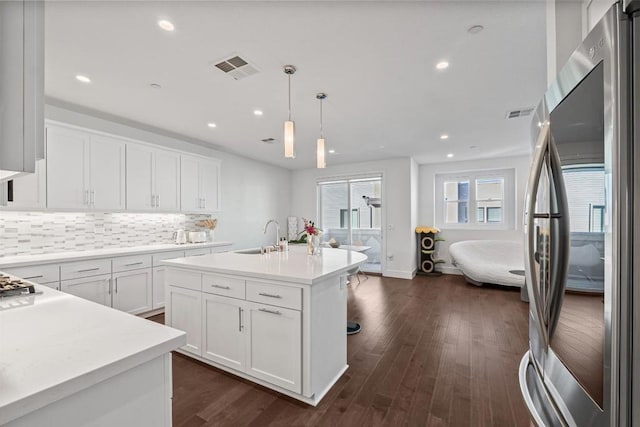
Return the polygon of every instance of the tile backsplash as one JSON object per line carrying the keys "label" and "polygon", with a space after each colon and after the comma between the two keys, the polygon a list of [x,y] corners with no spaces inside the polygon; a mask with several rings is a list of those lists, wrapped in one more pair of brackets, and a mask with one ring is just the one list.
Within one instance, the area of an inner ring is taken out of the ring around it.
{"label": "tile backsplash", "polygon": [[173,232],[178,229],[184,229],[188,231],[203,230],[194,224],[201,220],[210,218],[210,215],[188,214],[92,213],[28,212],[0,212],[0,257],[107,248],[112,247],[125,247],[173,242]]}

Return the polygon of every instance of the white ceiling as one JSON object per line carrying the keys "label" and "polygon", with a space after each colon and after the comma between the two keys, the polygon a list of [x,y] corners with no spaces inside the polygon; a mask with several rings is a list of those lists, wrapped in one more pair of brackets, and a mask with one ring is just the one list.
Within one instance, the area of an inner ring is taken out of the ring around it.
{"label": "white ceiling", "polygon": [[[315,96],[320,90],[329,94],[324,106],[324,127],[328,146],[339,153],[328,157],[328,165],[411,155],[420,163],[515,155],[529,152],[528,133],[530,118],[505,120],[507,110],[536,105],[546,87],[545,1],[351,2],[204,2],[139,2],[93,1],[89,2],[46,2],[46,92],[47,96],[202,140],[222,149],[291,169],[315,167],[315,142],[319,132],[319,106]],[[287,113],[287,78],[281,69],[284,64],[294,64],[299,70],[292,78],[292,115],[296,125],[296,159],[283,158],[282,129]],[[236,52],[260,68],[260,73],[237,82],[208,64]],[[177,27],[173,34],[161,30],[155,22],[166,17]],[[466,31],[473,24],[482,24],[486,29],[475,36]],[[93,82],[85,85],[75,80],[76,73],[88,75]],[[447,60],[451,65],[445,72],[434,69],[439,60]],[[268,146],[259,140],[273,136],[278,142]],[[252,115],[256,108],[264,111],[262,118]],[[451,136],[446,142],[438,139],[442,132]],[[208,129],[207,122],[215,122],[218,128]],[[150,82],[162,85],[161,89],[150,88]]]}

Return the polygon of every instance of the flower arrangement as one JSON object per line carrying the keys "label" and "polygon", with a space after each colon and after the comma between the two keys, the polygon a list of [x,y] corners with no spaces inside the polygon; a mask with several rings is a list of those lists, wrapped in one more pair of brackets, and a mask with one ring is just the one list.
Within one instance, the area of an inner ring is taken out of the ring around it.
{"label": "flower arrangement", "polygon": [[322,230],[320,230],[317,226],[316,227],[314,222],[307,219],[308,218],[303,218],[304,224],[304,230],[301,232],[304,233],[308,236],[319,236],[322,234]]}

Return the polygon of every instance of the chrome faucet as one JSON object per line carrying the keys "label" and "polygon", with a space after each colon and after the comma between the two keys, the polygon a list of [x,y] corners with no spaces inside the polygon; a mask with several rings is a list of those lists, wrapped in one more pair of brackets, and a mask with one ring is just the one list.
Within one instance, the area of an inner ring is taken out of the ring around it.
{"label": "chrome faucet", "polygon": [[274,246],[277,249],[279,246],[279,242],[280,238],[279,237],[280,227],[278,222],[274,219],[270,219],[266,224],[264,228],[264,234],[266,234],[268,229],[269,224],[274,223],[275,223],[276,227],[276,242]]}

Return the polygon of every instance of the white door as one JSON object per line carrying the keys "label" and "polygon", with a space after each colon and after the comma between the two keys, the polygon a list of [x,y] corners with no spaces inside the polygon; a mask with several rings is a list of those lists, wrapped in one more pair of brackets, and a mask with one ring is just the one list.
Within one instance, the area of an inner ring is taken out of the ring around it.
{"label": "white door", "polygon": [[255,377],[297,393],[301,393],[301,315],[299,311],[254,303],[247,303],[246,307],[247,347],[247,363],[245,372]]}
{"label": "white door", "polygon": [[199,159],[187,156],[181,156],[181,164],[180,173],[181,178],[180,182],[181,194],[181,210],[184,212],[196,212],[204,210],[199,185],[199,174],[198,170],[199,164]]}
{"label": "white door", "polygon": [[245,365],[245,339],[243,313],[244,301],[226,297],[204,294],[203,305],[203,357],[231,368],[242,371]]}
{"label": "white door", "polygon": [[153,150],[144,146],[128,143],[126,146],[126,186],[127,210],[141,210],[148,211],[154,208],[155,201],[153,193]]}
{"label": "white door", "polygon": [[156,206],[157,210],[167,212],[180,212],[180,157],[178,154],[161,150],[155,150],[155,168],[154,172],[155,180],[155,186]]}
{"label": "white door", "polygon": [[186,332],[187,336],[187,344],[181,349],[200,356],[202,352],[201,345],[202,320],[201,316],[202,310],[202,295],[200,291],[196,291],[173,286],[168,286],[168,291],[167,300],[168,304],[165,316],[165,323],[169,326]]}
{"label": "white door", "polygon": [[101,136],[91,136],[90,161],[89,171],[90,171],[90,208],[101,210],[125,210],[125,143],[117,139]]}
{"label": "white door", "polygon": [[164,307],[165,303],[165,285],[166,267],[153,267],[152,279],[153,283],[152,290],[152,309],[156,309]]}
{"label": "white door", "polygon": [[152,310],[152,274],[151,269],[142,269],[113,274],[113,308],[132,314],[137,314],[146,312]]}
{"label": "white door", "polygon": [[88,175],[89,135],[83,132],[51,126],[47,128],[46,158],[47,162],[47,208],[74,209],[87,209],[89,201]]}
{"label": "white door", "polygon": [[69,280],[65,280],[61,282],[61,291],[107,306],[111,306],[111,275],[103,275],[98,276]]}
{"label": "white door", "polygon": [[199,165],[200,189],[203,202],[204,210],[208,212],[215,212],[219,210],[219,164],[220,163],[202,160]]}
{"label": "white door", "polygon": [[[7,202],[8,207],[14,209],[44,209],[46,206],[46,161],[43,159],[36,161],[35,174],[26,174],[12,180],[12,201]],[[9,185],[8,183],[2,185]]]}

